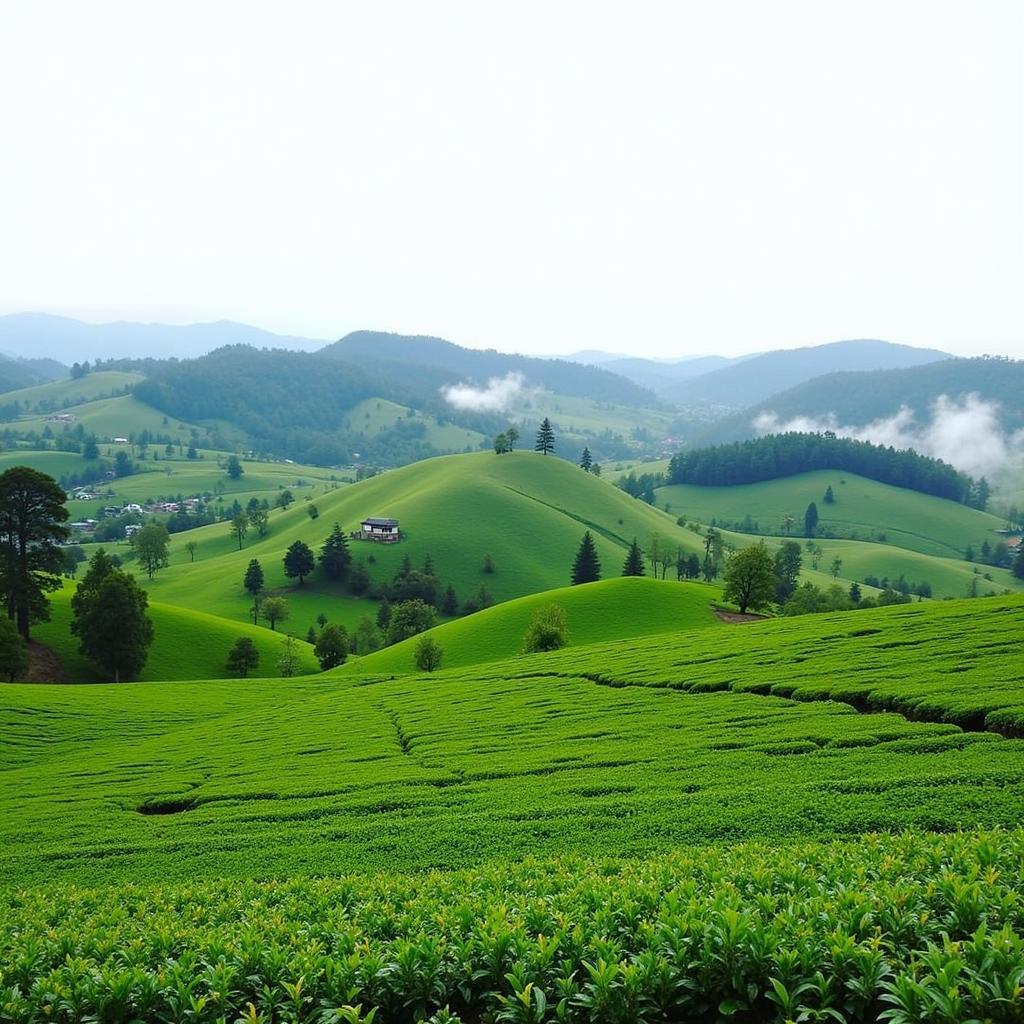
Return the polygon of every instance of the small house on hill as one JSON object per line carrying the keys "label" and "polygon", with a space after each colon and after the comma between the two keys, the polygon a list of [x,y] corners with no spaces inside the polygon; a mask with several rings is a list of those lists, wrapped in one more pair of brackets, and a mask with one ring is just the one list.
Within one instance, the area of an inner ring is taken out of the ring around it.
{"label": "small house on hill", "polygon": [[368,540],[385,543],[400,541],[399,523],[397,519],[370,517],[361,522],[360,530],[354,533],[353,537],[357,539]]}

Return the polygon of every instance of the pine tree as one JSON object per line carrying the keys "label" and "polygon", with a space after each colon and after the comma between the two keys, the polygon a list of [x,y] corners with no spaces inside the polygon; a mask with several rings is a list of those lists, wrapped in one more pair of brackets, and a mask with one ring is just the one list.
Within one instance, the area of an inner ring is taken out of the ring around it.
{"label": "pine tree", "polygon": [[254,625],[258,622],[259,606],[259,598],[264,586],[264,573],[258,560],[251,559],[244,575],[243,585],[245,589],[251,596],[253,600]]}
{"label": "pine tree", "polygon": [[441,601],[440,610],[445,616],[453,616],[457,614],[459,606],[457,596],[453,587],[449,584],[445,591]]}
{"label": "pine tree", "polygon": [[623,567],[622,576],[629,576],[640,577],[645,575],[643,556],[635,537],[632,542],[626,559]]}
{"label": "pine tree", "polygon": [[808,506],[805,512],[804,531],[806,537],[814,537],[816,534],[819,516],[816,504],[812,501]]}
{"label": "pine tree", "polygon": [[584,447],[581,457],[580,464],[580,468],[586,472],[590,472],[593,465],[593,459],[588,447]]}
{"label": "pine tree", "polygon": [[824,494],[823,500],[825,504],[834,504],[835,500],[833,489],[831,485],[828,485]]}
{"label": "pine tree", "polygon": [[247,637],[239,637],[229,652],[226,665],[228,671],[233,675],[246,678],[249,672],[256,669],[259,663],[259,653],[252,639]]}
{"label": "pine tree", "polygon": [[545,417],[538,430],[535,446],[535,451],[544,455],[553,453],[555,444],[555,435],[551,424],[549,418]]}
{"label": "pine tree", "polygon": [[571,581],[573,585],[583,584],[598,581],[601,577],[601,569],[600,564],[592,536],[589,530],[584,533],[572,568]]}
{"label": "pine tree", "polygon": [[328,577],[333,580],[338,580],[344,577],[349,568],[351,557],[345,536],[339,524],[335,523],[331,532],[326,539],[321,549],[319,560],[321,566]]}

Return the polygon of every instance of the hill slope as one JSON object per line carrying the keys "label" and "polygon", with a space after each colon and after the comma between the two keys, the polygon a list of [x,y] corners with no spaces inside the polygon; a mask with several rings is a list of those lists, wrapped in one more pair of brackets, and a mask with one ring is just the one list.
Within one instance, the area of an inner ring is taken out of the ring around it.
{"label": "hill slope", "polygon": [[[261,560],[270,589],[287,585],[281,561],[288,544],[299,538],[318,551],[335,521],[351,532],[366,515],[399,518],[405,541],[390,546],[354,541],[349,544],[355,559],[374,559],[369,568],[373,580],[390,580],[406,555],[418,566],[429,553],[443,582],[453,584],[461,601],[466,600],[484,583],[498,602],[566,585],[583,531],[592,529],[605,576],[619,576],[629,541],[657,532],[689,551],[699,550],[699,537],[677,526],[672,518],[562,460],[524,452],[501,455],[478,453],[437,458],[400,468],[317,498],[319,518],[311,521],[304,507],[273,513],[267,538],[247,537],[240,552],[224,523],[189,532],[200,545],[194,565],[176,537],[172,544],[172,564],[148,586],[155,599],[245,619],[250,604],[240,584],[249,558]],[[351,598],[344,589],[325,582],[318,573],[303,586],[288,592],[297,614],[309,615],[301,624],[302,633],[321,610],[333,620],[352,624],[375,606]],[[485,574],[481,565],[489,553],[497,571]]]}
{"label": "hill slope", "polygon": [[361,867],[406,871],[564,853],[630,857],[699,843],[848,837],[858,832],[918,828],[949,831],[970,824],[1017,826],[1024,812],[1024,742],[957,727],[1022,728],[1019,625],[1024,599],[926,605],[749,625],[606,644],[423,676],[404,676],[366,684],[342,678],[71,687],[0,686],[0,719],[7,737],[0,788],[0,867],[7,882],[133,881],[344,873]]}
{"label": "hill slope", "polygon": [[776,393],[823,375],[839,371],[876,370],[916,366],[948,358],[947,353],[877,340],[852,340],[790,350],[779,350],[752,357],[663,389],[661,396],[682,406],[703,403],[742,408],[753,405]]}
{"label": "hill slope", "polygon": [[[229,678],[225,665],[228,652],[239,637],[246,636],[253,640],[259,653],[260,664],[253,676],[278,676],[277,662],[283,650],[284,636],[247,623],[230,621],[204,612],[150,602],[149,613],[154,625],[154,641],[139,679],[145,681],[160,680],[164,681]],[[61,661],[64,683],[91,683],[105,681],[102,673],[87,659],[78,653],[78,640],[70,633],[72,583],[51,596],[51,621],[33,626],[33,639],[53,650]],[[318,672],[318,665],[310,644],[298,639],[295,645],[303,673]]]}
{"label": "hill slope", "polygon": [[[444,650],[443,667],[455,668],[513,657],[520,653],[525,632],[534,613],[554,603],[565,611],[570,646],[575,647],[615,639],[635,638],[684,630],[722,627],[722,622],[712,613],[711,602],[721,597],[719,588],[697,583],[682,584],[643,577],[625,578],[620,577],[580,586],[559,588],[510,601],[434,628],[428,633]],[[360,659],[336,671],[341,674],[362,676],[369,673],[411,672],[418,636]]]}
{"label": "hill slope", "polygon": [[[748,516],[757,523],[757,532],[784,537],[783,517],[789,513],[796,519],[789,533],[799,538],[802,533],[804,512],[811,502],[816,503],[819,514],[819,536],[853,540],[880,541],[922,553],[947,558],[961,558],[969,545],[977,551],[986,539],[992,546],[1001,539],[997,532],[1005,523],[998,517],[949,500],[882,483],[842,471],[820,470],[785,478],[744,485],[710,487],[685,484],[666,486],[655,491],[659,505],[669,504],[673,514],[743,532],[743,522]],[[832,505],[824,503],[825,490],[831,486],[836,500]]]}

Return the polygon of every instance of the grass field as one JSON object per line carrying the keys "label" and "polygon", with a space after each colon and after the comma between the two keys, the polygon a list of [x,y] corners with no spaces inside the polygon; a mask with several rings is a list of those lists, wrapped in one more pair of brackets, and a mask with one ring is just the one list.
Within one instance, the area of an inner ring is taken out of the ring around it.
{"label": "grass field", "polygon": [[[790,620],[625,641],[420,676],[150,684],[81,687],[4,686],[0,722],[8,742],[0,799],[0,874],[12,883],[164,880],[461,867],[534,855],[644,856],[686,844],[840,838],[878,829],[1016,825],[1024,812],[1024,742],[990,732],[965,732],[945,718],[1018,729],[1022,715],[1019,640],[1024,600],[1018,598],[905,607]],[[831,698],[849,691],[867,707],[891,703],[928,722],[887,711],[861,713]],[[183,716],[178,726],[154,727],[163,708]]]}
{"label": "grass field", "polygon": [[[260,666],[253,675],[278,676],[277,662],[282,652],[284,641],[282,634],[249,624],[231,621],[198,611],[152,602],[148,611],[154,625],[154,640],[140,679],[166,681],[228,678],[225,665],[228,652],[238,637],[247,636],[254,641],[260,656]],[[52,649],[59,657],[63,670],[63,681],[67,683],[88,683],[104,681],[102,673],[87,659],[78,653],[78,640],[70,633],[71,615],[70,599],[74,591],[74,584],[69,584],[51,596],[51,621],[33,626],[33,639]],[[301,635],[295,649],[303,672],[317,672],[318,666],[311,647]]]}
{"label": "grass field", "polygon": [[[580,586],[560,588],[509,601],[470,616],[442,624],[429,632],[444,650],[444,668],[460,667],[512,657],[520,653],[524,634],[535,612],[554,603],[566,613],[570,645],[574,647],[611,639],[637,638],[649,635],[722,626],[722,622],[713,614],[711,602],[721,600],[721,588],[698,583],[679,583],[643,578],[617,578]],[[349,675],[411,671],[419,636],[372,654],[337,671]]]}
{"label": "grass field", "polygon": [[25,414],[36,411],[61,411],[70,406],[77,406],[103,398],[119,395],[143,378],[142,374],[118,371],[102,371],[89,374],[79,379],[64,379],[6,393],[3,397],[3,405],[19,402]]}
{"label": "grass field", "polygon": [[426,429],[424,441],[439,452],[460,452],[466,450],[476,451],[484,439],[483,434],[452,424],[439,424],[434,417],[384,399],[368,399],[357,404],[350,410],[344,425],[347,430],[369,437],[394,428],[400,423],[423,423]]}
{"label": "grass field", "polygon": [[[266,538],[247,537],[240,552],[225,523],[205,527],[188,534],[199,543],[195,564],[190,563],[181,534],[173,539],[171,565],[148,587],[155,600],[211,611],[229,618],[245,619],[250,604],[240,584],[249,559],[259,559],[267,576],[267,588],[287,588],[281,560],[289,543],[299,538],[318,551],[335,521],[349,532],[367,515],[398,517],[406,540],[392,546],[350,542],[353,557],[376,560],[368,567],[376,580],[390,579],[406,554],[419,566],[428,553],[445,583],[453,583],[460,600],[466,600],[484,583],[498,602],[568,584],[573,559],[584,531],[591,528],[607,576],[619,576],[629,540],[657,531],[690,550],[697,550],[700,539],[665,515],[561,460],[521,452],[500,457],[488,452],[429,459],[317,497],[319,519],[311,521],[301,503],[286,512],[274,511]],[[301,588],[293,587],[287,591],[295,613],[312,621],[321,610],[333,620],[352,625],[375,607],[372,602],[351,599],[344,589],[327,583],[318,573]],[[483,559],[490,553],[497,570],[492,574],[483,573]]]}
{"label": "grass field", "polygon": [[117,436],[130,437],[148,429],[155,435],[169,435],[187,444],[194,425],[167,416],[129,394],[116,397],[95,400],[63,410],[75,415],[75,422],[70,424],[48,423],[45,416],[29,416],[16,421],[9,426],[17,430],[42,432],[48,426],[57,437],[64,431],[70,432],[81,425],[88,434],[93,434],[103,443]]}
{"label": "grass field", "polygon": [[[985,539],[994,545],[1000,538],[995,532],[1005,524],[999,517],[954,502],[845,473],[823,470],[754,484],[723,487],[673,485],[658,489],[655,497],[662,508],[668,502],[672,514],[705,523],[716,517],[738,525],[748,514],[764,533],[784,535],[782,521],[787,512],[796,518],[792,531],[799,539],[803,533],[803,515],[810,502],[815,502],[819,512],[819,531],[839,539],[877,541],[883,535],[887,544],[943,558],[962,558],[968,544],[977,551]],[[824,504],[823,495],[830,485],[836,498],[834,505]]]}

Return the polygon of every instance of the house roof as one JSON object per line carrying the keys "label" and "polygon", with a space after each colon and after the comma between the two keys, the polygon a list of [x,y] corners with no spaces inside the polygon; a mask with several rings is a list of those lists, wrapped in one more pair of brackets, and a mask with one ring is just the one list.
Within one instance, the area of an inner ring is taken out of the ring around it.
{"label": "house roof", "polygon": [[368,517],[361,521],[365,525],[377,526],[398,527],[398,519]]}

